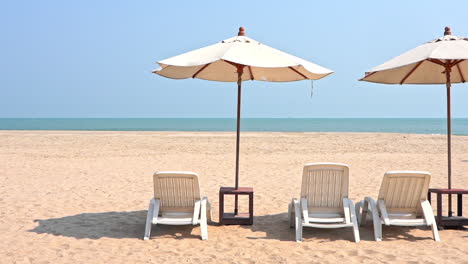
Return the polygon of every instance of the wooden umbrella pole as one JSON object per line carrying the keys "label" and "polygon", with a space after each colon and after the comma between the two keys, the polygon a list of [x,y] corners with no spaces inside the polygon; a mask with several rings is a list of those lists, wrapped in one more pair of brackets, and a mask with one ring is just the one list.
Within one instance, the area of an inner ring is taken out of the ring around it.
{"label": "wooden umbrella pole", "polygon": [[[445,71],[446,77],[447,99],[447,141],[448,153],[447,151],[448,157],[448,189],[451,189],[451,66],[447,64]],[[449,217],[452,216],[452,199],[451,194],[449,194],[448,201],[448,213]]]}
{"label": "wooden umbrella pole", "polygon": [[[241,110],[242,80],[242,76],[244,65],[237,65],[238,80],[237,82],[238,86],[237,115],[237,124],[236,145],[236,161],[235,182],[235,189],[237,190],[239,187],[239,161],[240,139],[240,126]],[[237,215],[238,213],[238,196],[236,193],[235,198],[235,203],[234,214]]]}

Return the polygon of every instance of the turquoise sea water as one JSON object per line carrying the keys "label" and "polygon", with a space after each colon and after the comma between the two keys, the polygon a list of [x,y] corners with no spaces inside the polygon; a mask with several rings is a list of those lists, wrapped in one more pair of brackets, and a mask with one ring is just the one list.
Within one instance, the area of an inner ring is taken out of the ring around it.
{"label": "turquoise sea water", "polygon": [[[236,118],[230,118],[0,118],[0,130],[85,130],[108,131],[236,131]],[[243,118],[241,122],[241,131],[248,131],[306,132],[379,132],[402,133],[433,134],[446,134],[446,120],[442,118]],[[452,120],[453,135],[468,135],[468,118],[456,118]]]}

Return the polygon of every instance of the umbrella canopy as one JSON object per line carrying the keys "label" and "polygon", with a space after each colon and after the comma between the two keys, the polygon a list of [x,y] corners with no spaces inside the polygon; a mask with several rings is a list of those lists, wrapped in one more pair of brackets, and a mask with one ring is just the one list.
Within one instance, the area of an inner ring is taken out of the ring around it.
{"label": "umbrella canopy", "polygon": [[446,68],[450,68],[450,83],[464,83],[468,74],[468,39],[451,35],[450,28],[447,27],[443,37],[431,41],[406,52],[370,70],[361,80],[371,82],[390,84],[447,84]]}
{"label": "umbrella canopy", "polygon": [[[241,82],[247,80],[254,80],[276,82],[284,82],[304,80],[315,80],[320,79],[334,72],[333,71],[318,65],[270,47],[264,44],[245,36],[245,30],[241,26],[237,36],[222,41],[218,43],[157,62],[160,67],[152,72],[165,77],[176,79],[196,78],[214,81],[231,82],[237,82],[238,86],[236,159],[236,175],[235,188],[238,189],[239,159],[239,147],[241,96]],[[235,211],[237,211],[237,202]]]}
{"label": "umbrella canopy", "polygon": [[447,129],[448,161],[448,188],[451,189],[451,99],[450,95],[451,83],[464,83],[468,74],[468,39],[452,35],[450,28],[446,27],[443,37],[431,41],[406,52],[372,69],[360,80],[364,81],[389,84],[446,84],[447,94]]}
{"label": "umbrella canopy", "polygon": [[218,43],[157,62],[162,67],[152,72],[162,76],[175,79],[196,78],[214,81],[231,82],[238,82],[238,76],[237,72],[233,70],[233,65],[242,65],[247,67],[241,77],[242,80],[254,80],[276,82],[285,82],[303,80],[316,80],[324,77],[334,72],[333,71],[318,65],[273,48],[245,36],[245,30],[241,27],[237,36],[224,40]]}

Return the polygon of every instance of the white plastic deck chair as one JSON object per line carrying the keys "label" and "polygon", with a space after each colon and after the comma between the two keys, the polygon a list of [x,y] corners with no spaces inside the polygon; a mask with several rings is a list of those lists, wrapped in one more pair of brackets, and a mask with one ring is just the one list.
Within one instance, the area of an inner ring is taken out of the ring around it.
{"label": "white plastic deck chair", "polygon": [[154,197],[150,201],[146,222],[144,240],[150,240],[152,224],[175,225],[196,225],[200,224],[201,230],[201,237],[203,241],[208,239],[207,223],[211,221],[211,205],[206,197],[200,198],[199,176],[195,173],[189,172],[156,172],[153,177],[154,181]]}
{"label": "white plastic deck chair", "polygon": [[427,198],[428,189],[431,175],[427,172],[413,171],[393,171],[385,173],[380,189],[377,201],[368,196],[362,201],[356,204],[356,211],[360,225],[365,223],[368,211],[370,210],[373,218],[374,231],[375,241],[382,241],[382,224],[400,226],[432,226],[433,237],[435,241],[440,241],[440,239],[432,208]]}
{"label": "white plastic deck chair", "polygon": [[353,202],[348,197],[349,171],[348,165],[336,163],[313,163],[304,165],[302,181],[301,194],[300,202],[294,197],[289,205],[288,212],[290,228],[295,226],[296,234],[296,242],[302,242],[302,227],[328,228],[340,228],[349,227],[353,228],[354,237],[356,243],[360,241],[358,226]]}

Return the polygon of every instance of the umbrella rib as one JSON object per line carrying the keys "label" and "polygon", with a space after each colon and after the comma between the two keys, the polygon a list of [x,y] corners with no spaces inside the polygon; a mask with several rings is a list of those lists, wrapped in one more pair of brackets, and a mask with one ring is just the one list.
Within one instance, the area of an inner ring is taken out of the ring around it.
{"label": "umbrella rib", "polygon": [[401,80],[400,85],[403,84],[410,75],[424,62],[424,61],[425,60],[421,61],[417,64],[416,65],[405,77]]}
{"label": "umbrella rib", "polygon": [[462,83],[465,83],[465,79],[463,75],[459,66],[459,64],[456,64],[456,66],[458,70],[459,74],[461,78]]}
{"label": "umbrella rib", "polygon": [[369,77],[377,72],[366,72],[364,77],[360,79],[359,80],[359,81],[363,81],[365,78]]}
{"label": "umbrella rib", "polygon": [[437,59],[426,59],[429,61],[436,64],[440,65],[444,67],[446,66],[444,63]]}
{"label": "umbrella rib", "polygon": [[195,73],[192,77],[192,78],[196,78],[197,75],[212,63],[209,63],[205,65]]}
{"label": "umbrella rib", "polygon": [[[232,65],[237,68],[237,67],[242,64],[240,64],[232,62],[227,60],[222,60],[225,61],[227,63],[231,64]],[[244,65],[242,65],[242,66],[246,66]]]}
{"label": "umbrella rib", "polygon": [[459,63],[463,61],[464,60],[458,60],[453,63],[449,65],[451,66],[449,67],[452,67],[456,65],[458,66]]}
{"label": "umbrella rib", "polygon": [[292,67],[290,66],[291,67],[287,67],[289,68],[293,71],[300,75],[301,76],[305,79],[308,79],[305,75],[301,73]]}
{"label": "umbrella rib", "polygon": [[249,67],[248,65],[249,72],[251,76],[251,80],[254,80],[254,77],[253,72],[250,65]]}

